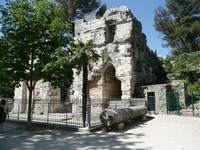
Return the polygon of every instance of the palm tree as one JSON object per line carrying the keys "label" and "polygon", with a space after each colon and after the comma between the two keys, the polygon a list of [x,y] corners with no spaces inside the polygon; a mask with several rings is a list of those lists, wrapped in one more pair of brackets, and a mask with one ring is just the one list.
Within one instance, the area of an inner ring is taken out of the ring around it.
{"label": "palm tree", "polygon": [[82,67],[83,75],[82,73],[83,77],[82,82],[83,82],[82,89],[82,107],[83,123],[83,127],[87,126],[86,125],[86,117],[87,105],[88,91],[87,93],[88,85],[88,64],[92,61],[97,61],[100,56],[94,51],[93,46],[93,40],[90,40],[86,43],[84,43],[80,41],[76,42],[78,43],[73,43],[72,46],[73,51],[75,54],[75,58],[76,64],[78,61],[78,67]]}

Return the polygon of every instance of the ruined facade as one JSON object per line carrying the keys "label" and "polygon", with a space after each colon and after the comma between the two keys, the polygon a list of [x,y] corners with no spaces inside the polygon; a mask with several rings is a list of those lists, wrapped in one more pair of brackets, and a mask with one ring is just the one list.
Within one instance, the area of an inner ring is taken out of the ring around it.
{"label": "ruined facade", "polygon": [[[136,86],[161,83],[164,81],[162,69],[160,62],[159,62],[155,52],[152,51],[148,48],[145,34],[142,31],[142,26],[140,22],[136,19],[127,7],[123,6],[111,9],[106,11],[102,18],[94,14],[86,17],[76,22],[75,23],[75,40],[86,42],[92,39],[95,45],[94,50],[101,56],[100,60],[96,63],[90,63],[88,94],[91,99],[111,99],[115,98],[120,99],[125,99],[137,96],[136,93]],[[80,97],[82,94],[82,75],[79,71],[75,71],[74,78],[74,82],[71,88],[71,97]]]}
{"label": "ruined facade", "polygon": [[[145,34],[142,31],[142,24],[136,19],[128,8],[124,6],[110,9],[106,11],[104,15],[100,17],[95,14],[92,14],[82,19],[75,22],[75,29],[74,38],[79,41],[86,42],[92,39],[94,42],[94,49],[101,57],[97,63],[90,63],[88,69],[89,73],[88,80],[88,94],[91,99],[127,99],[138,96],[136,88],[144,85],[162,83],[164,80],[162,67],[155,53],[148,48]],[[62,89],[55,89],[50,86],[49,83],[44,83],[41,81],[36,84],[33,96],[34,109],[42,112],[46,111],[45,105],[42,104],[62,99]],[[81,98],[82,94],[82,72],[79,70],[74,70],[74,81],[69,93],[69,98]],[[22,102],[20,108],[21,112],[26,111],[27,106],[28,92],[24,83],[20,88],[15,88],[15,103]],[[15,106],[19,105],[14,105],[13,111],[17,110]]]}

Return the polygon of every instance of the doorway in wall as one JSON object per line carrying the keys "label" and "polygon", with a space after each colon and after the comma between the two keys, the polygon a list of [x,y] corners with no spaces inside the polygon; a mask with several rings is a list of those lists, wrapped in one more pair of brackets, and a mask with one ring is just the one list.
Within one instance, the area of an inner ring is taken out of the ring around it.
{"label": "doorway in wall", "polygon": [[175,113],[179,115],[180,108],[179,107],[179,93],[177,92],[167,92],[166,97],[166,104],[167,114],[172,114],[170,113],[174,114]]}
{"label": "doorway in wall", "polygon": [[148,107],[148,111],[155,111],[155,92],[149,92],[147,93]]}
{"label": "doorway in wall", "polygon": [[112,65],[108,67],[107,68],[104,72],[103,75],[103,99],[121,99],[122,94],[121,87],[121,81],[116,78],[115,73],[115,69],[113,65]]}

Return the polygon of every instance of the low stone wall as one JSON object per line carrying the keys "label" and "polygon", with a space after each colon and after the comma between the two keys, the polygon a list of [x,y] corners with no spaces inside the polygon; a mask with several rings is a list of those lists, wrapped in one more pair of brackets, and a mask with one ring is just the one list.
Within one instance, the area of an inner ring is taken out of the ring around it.
{"label": "low stone wall", "polygon": [[106,102],[108,103],[106,103],[108,108],[115,109],[125,108],[139,106],[145,106],[145,99],[141,98],[133,98],[131,99],[127,99],[123,100],[123,98],[121,101],[121,99],[117,101],[115,100],[110,100]]}
{"label": "low stone wall", "polygon": [[198,110],[194,110],[194,113],[192,109],[184,109],[180,111],[180,115],[185,116],[189,116],[200,117],[200,109]]}

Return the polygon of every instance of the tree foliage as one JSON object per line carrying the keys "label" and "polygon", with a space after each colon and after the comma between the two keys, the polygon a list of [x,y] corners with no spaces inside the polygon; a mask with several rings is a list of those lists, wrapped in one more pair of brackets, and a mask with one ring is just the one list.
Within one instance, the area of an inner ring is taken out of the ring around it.
{"label": "tree foliage", "polygon": [[90,40],[86,43],[81,42],[83,41],[78,41],[77,43],[73,43],[72,46],[72,51],[73,51],[75,55],[75,59],[79,62],[77,67],[79,68],[82,67],[83,75],[82,73],[83,77],[82,96],[82,105],[83,123],[84,128],[86,125],[86,114],[87,108],[88,90],[88,65],[91,61],[95,61],[99,59],[100,56],[97,53],[93,48],[93,42],[94,41]]}
{"label": "tree foliage", "polygon": [[89,40],[89,41],[85,43],[81,41],[78,41],[71,44],[71,51],[72,51],[74,55],[74,59],[77,59],[75,60],[80,62],[76,64],[78,64],[82,67],[84,65],[88,65],[89,62],[98,60],[99,56],[100,57],[97,53],[93,48],[93,40]]}
{"label": "tree foliage", "polygon": [[73,75],[72,68],[73,64],[71,58],[71,53],[68,47],[69,43],[72,41],[71,34],[71,27],[70,23],[66,20],[64,18],[59,7],[56,7],[55,3],[52,3],[47,0],[40,1],[34,0],[18,0],[14,1],[8,1],[6,6],[0,8],[2,16],[0,20],[2,26],[1,33],[2,31],[2,36],[0,40],[1,56],[3,64],[12,81],[16,84],[20,85],[20,81],[26,81],[29,92],[28,120],[29,124],[31,120],[31,110],[32,92],[34,88],[36,82],[40,80],[48,81],[56,86],[68,86],[72,83]]}
{"label": "tree foliage", "polygon": [[6,63],[4,61],[4,55],[6,48],[5,44],[0,38],[0,82],[1,80],[0,85],[0,97],[9,97],[9,98],[14,96],[14,91],[15,85],[13,84],[11,76],[9,75],[9,71],[6,66]]}
{"label": "tree foliage", "polygon": [[167,44],[164,46],[169,46],[172,48],[171,52],[173,55],[177,55],[190,52],[197,51],[200,49],[200,1],[198,0],[166,0],[166,8],[160,7],[155,11],[155,15],[154,20],[155,24],[155,29],[160,32]]}
{"label": "tree foliage", "polygon": [[199,91],[200,89],[200,51],[196,51],[198,52],[186,53],[182,54],[178,56],[170,57],[165,60],[165,64],[164,67],[166,72],[171,76],[168,76],[172,79],[178,79],[185,80],[185,82],[189,84],[189,86],[190,90]]}
{"label": "tree foliage", "polygon": [[110,60],[111,62],[111,56],[110,58],[109,53],[107,49],[106,48],[102,50],[101,55],[102,63],[105,64],[109,62]]}
{"label": "tree foliage", "polygon": [[81,19],[86,15],[92,12],[97,11],[97,12],[101,17],[106,10],[107,9],[106,4],[101,4],[101,1],[99,0],[56,0],[61,7],[62,5],[63,14],[65,14],[66,18],[70,18],[71,21],[73,21],[77,19]]}
{"label": "tree foliage", "polygon": [[[60,14],[59,9],[54,9],[56,8],[54,4],[47,1],[35,2],[33,0],[31,4],[29,1],[21,1],[19,0],[9,3],[10,5],[4,13],[6,13],[1,17],[2,31],[3,35],[1,39],[5,44],[4,52],[6,51],[7,55],[4,55],[4,62],[7,63],[12,71],[15,72],[15,77],[14,79],[16,82],[22,79],[26,80],[33,79],[35,82],[43,78],[51,77],[47,75],[45,68],[51,63],[52,67],[55,64],[51,62],[60,61],[59,65],[63,65],[61,60],[65,58],[69,55],[67,47],[72,38],[67,34],[71,32],[70,23],[66,21],[62,18]],[[59,68],[58,64],[55,68]]]}

